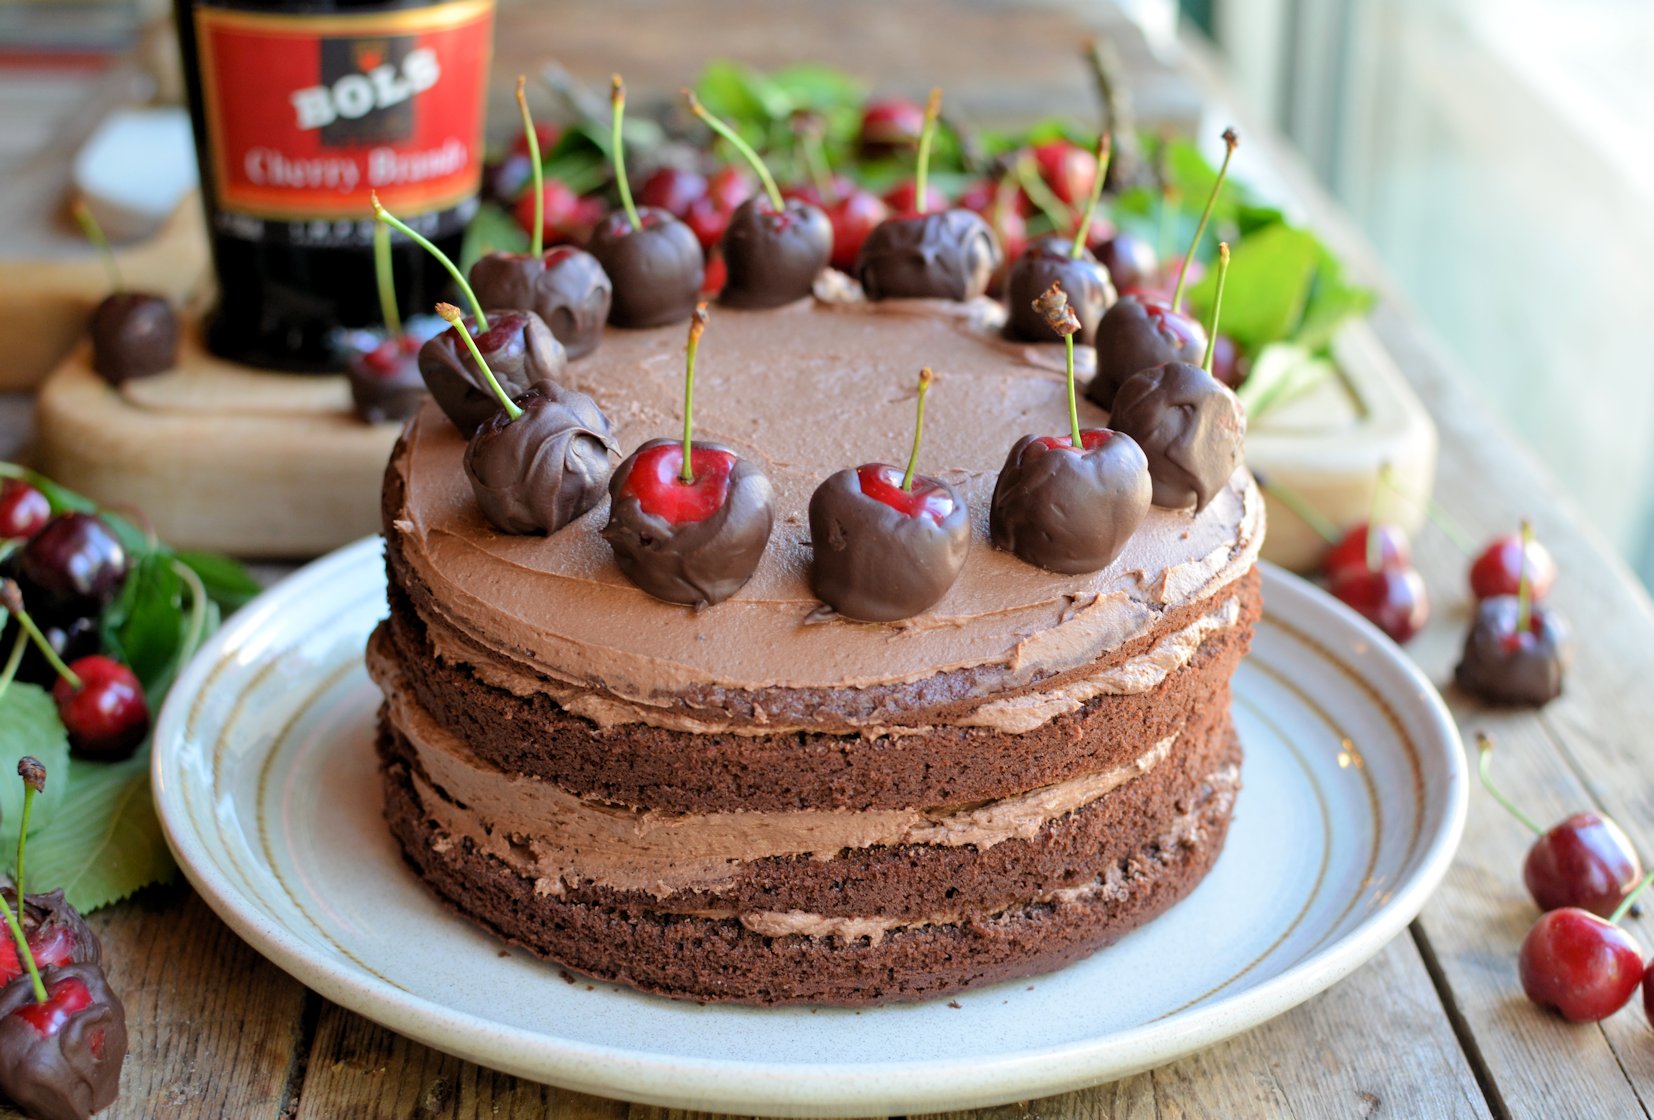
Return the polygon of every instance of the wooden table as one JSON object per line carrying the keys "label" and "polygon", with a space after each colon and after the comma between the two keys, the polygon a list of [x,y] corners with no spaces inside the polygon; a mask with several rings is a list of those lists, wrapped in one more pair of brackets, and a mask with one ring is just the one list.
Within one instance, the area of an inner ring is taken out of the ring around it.
{"label": "wooden table", "polygon": [[[1473,794],[1464,844],[1445,883],[1407,933],[1335,988],[1253,1032],[1163,1068],[1110,1085],[978,1114],[1011,1117],[1645,1117],[1654,1098],[1654,1036],[1636,1004],[1599,1026],[1574,1026],[1538,1011],[1523,998],[1515,974],[1515,950],[1535,914],[1519,880],[1527,835],[1485,796]],[[129,1007],[132,1041],[120,1102],[106,1115],[124,1118],[484,1118],[664,1116],[666,1112],[578,1095],[500,1075],[414,1044],[310,993],[240,942],[186,885],[148,891],[91,919],[107,946],[112,979]],[[1290,160],[1274,150],[1275,168],[1306,216],[1384,296],[1372,325],[1435,416],[1443,435],[1438,499],[1478,539],[1508,530],[1527,514],[1555,553],[1564,573],[1553,599],[1581,636],[1566,695],[1539,714],[1494,712],[1446,689],[1463,731],[1486,728],[1502,741],[1500,769],[1509,792],[1544,822],[1590,806],[1615,816],[1644,852],[1654,853],[1654,785],[1640,739],[1654,667],[1654,611],[1646,594],[1484,403],[1472,398],[1337,211]],[[876,54],[937,54],[934,69],[910,63],[898,84],[913,87],[951,79],[963,100],[973,95],[970,65],[1066,88],[1075,105],[1087,105],[1084,74],[1066,66],[1076,27],[1097,14],[1077,2],[1038,5],[1002,28],[981,14],[993,4],[962,5],[957,36],[925,35],[936,5],[880,6]],[[513,73],[521,42],[569,49],[594,73],[657,49],[686,71],[696,69],[695,40],[645,33],[621,12],[602,24],[574,20],[566,5],[508,8],[502,72]],[[1432,680],[1447,682],[1467,619],[1466,561],[1436,532],[1418,542],[1418,561],[1436,601],[1436,620],[1408,649]],[[1273,148],[1266,131],[1224,111],[1222,88],[1197,48],[1179,57],[1170,71],[1134,47],[1127,57],[1176,82],[1214,125],[1237,120],[1250,153]],[[857,22],[874,4],[819,5],[819,36],[792,30],[777,39],[776,56],[855,62]],[[15,398],[0,404],[0,454],[11,454],[26,434],[25,406]],[[729,39],[731,51],[753,53],[764,39],[749,29]],[[1645,944],[1654,944],[1654,916],[1628,922]],[[976,75],[982,104],[1005,99]],[[724,7],[751,15],[762,6],[749,0]],[[740,21],[708,19],[719,34]]]}

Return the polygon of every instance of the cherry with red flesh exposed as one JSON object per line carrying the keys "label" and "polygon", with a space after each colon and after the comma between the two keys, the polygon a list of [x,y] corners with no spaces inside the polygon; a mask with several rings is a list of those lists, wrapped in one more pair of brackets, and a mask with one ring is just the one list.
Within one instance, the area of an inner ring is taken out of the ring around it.
{"label": "cherry with red flesh exposed", "polygon": [[692,229],[664,210],[634,206],[626,173],[622,135],[625,93],[620,74],[612,76],[611,95],[612,116],[611,153],[622,207],[598,224],[587,247],[614,285],[609,321],[620,328],[647,328],[680,321],[693,313],[704,279],[704,255],[702,246]]}
{"label": "cherry with red flesh exposed", "polygon": [[[1108,273],[1086,247],[1084,235],[1098,204],[1103,175],[1092,174],[1094,188],[1073,237],[1053,236],[1037,239],[1010,267],[1006,285],[1008,313],[1003,333],[1010,339],[1057,342],[1061,338],[1038,310],[1040,295],[1055,284],[1062,289],[1081,325],[1076,340],[1083,345],[1094,342],[1098,325],[1116,296]],[[1110,149],[1110,137],[1105,133],[1099,141],[1097,166],[1106,167]]]}
{"label": "cherry with red flesh exposed", "polygon": [[130,668],[104,655],[90,655],[70,663],[53,687],[52,694],[68,736],[73,755],[95,761],[118,761],[129,757],[145,739],[150,729],[150,715],[140,682]]}
{"label": "cherry with red flesh exposed", "polygon": [[738,133],[705,109],[691,90],[683,91],[692,112],[745,157],[763,184],[763,191],[736,207],[721,243],[727,274],[719,301],[734,307],[760,309],[779,306],[810,296],[816,277],[827,267],[833,249],[833,231],[829,219],[818,207],[798,199],[784,199],[764,162]]}
{"label": "cherry with red flesh exposed", "polygon": [[696,357],[707,319],[704,303],[694,310],[686,350],[684,429],[680,440],[656,439],[643,444],[618,466],[609,481],[610,517],[601,534],[611,545],[620,571],[644,591],[661,599],[702,608],[718,604],[744,586],[756,569],[773,527],[773,490],[767,478],[754,462],[721,444],[692,440],[693,398]]}
{"label": "cherry with red flesh exposed", "polygon": [[125,289],[112,249],[85,202],[77,202],[73,212],[88,237],[96,246],[108,272],[113,291],[95,307],[88,327],[92,346],[91,366],[106,381],[114,385],[163,372],[175,366],[180,330],[177,316],[170,301],[161,295]]}
{"label": "cherry with red flesh exposed", "polygon": [[53,516],[16,553],[16,573],[32,611],[42,622],[57,623],[96,616],[118,595],[128,576],[128,556],[118,537],[102,519],[91,513],[65,512]]}
{"label": "cherry with red flesh exposed", "polygon": [[1115,430],[1081,428],[1076,397],[1073,339],[1080,325],[1060,286],[1055,284],[1039,297],[1040,312],[1065,340],[1069,431],[1061,436],[1023,436],[1013,445],[997,478],[990,511],[990,535],[996,546],[1046,570],[1069,574],[1101,571],[1114,561],[1147,514],[1154,494],[1146,455],[1133,438]]}
{"label": "cherry with red flesh exposed", "polygon": [[858,137],[859,148],[863,158],[876,158],[915,148],[919,142],[925,123],[925,110],[916,103],[903,99],[892,98],[869,102],[864,107]]}
{"label": "cherry with red flesh exposed", "polygon": [[1496,537],[1473,562],[1468,574],[1472,592],[1477,599],[1518,594],[1525,555],[1531,596],[1536,603],[1545,599],[1555,581],[1558,569],[1549,551],[1538,539],[1531,536],[1524,547],[1521,532]]}
{"label": "cherry with red flesh exposed", "polygon": [[1643,979],[1645,965],[1638,943],[1617,924],[1654,876],[1643,878],[1607,919],[1578,907],[1565,907],[1544,912],[1527,934],[1518,953],[1519,974],[1525,994],[1540,1007],[1551,1009],[1573,1022],[1594,1022],[1607,1018],[1626,1004]]}
{"label": "cherry with red flesh exposed", "polygon": [[0,541],[27,540],[43,528],[51,516],[51,503],[39,489],[21,478],[5,478],[0,484]]}
{"label": "cherry with red flesh exposed", "polygon": [[1119,230],[1096,250],[1095,254],[1099,262],[1106,267],[1116,288],[1122,292],[1129,290],[1145,290],[1154,283],[1160,267],[1157,254],[1149,241],[1128,231]]}
{"label": "cherry with red flesh exposed", "polygon": [[957,578],[968,552],[970,532],[968,511],[961,495],[949,482],[915,474],[923,429],[925,402],[934,376],[928,367],[920,373],[914,441],[906,469],[878,462],[838,471],[816,488],[809,505],[809,524],[814,557],[810,582],[818,597],[841,616],[863,621],[886,622],[914,616],[940,601]]}
{"label": "cherry with red flesh exposed", "polygon": [[[1097,371],[1087,388],[1087,398],[1104,408],[1112,408],[1116,394],[1124,381],[1143,369],[1176,361],[1194,364],[1201,361],[1208,340],[1203,326],[1182,312],[1182,298],[1188,277],[1188,265],[1198,248],[1224,182],[1238,139],[1232,129],[1224,131],[1225,155],[1169,301],[1143,294],[1123,295],[1110,309],[1097,329]],[[1123,282],[1116,278],[1115,284],[1124,288]]]}
{"label": "cherry with red flesh exposed", "polygon": [[[1498,596],[1480,600],[1454,678],[1463,690],[1493,703],[1540,707],[1561,694],[1565,671],[1571,658],[1568,625],[1557,612],[1534,602],[1528,566],[1521,562],[1516,596]],[[1532,539],[1530,524],[1523,521],[1518,552]]]}

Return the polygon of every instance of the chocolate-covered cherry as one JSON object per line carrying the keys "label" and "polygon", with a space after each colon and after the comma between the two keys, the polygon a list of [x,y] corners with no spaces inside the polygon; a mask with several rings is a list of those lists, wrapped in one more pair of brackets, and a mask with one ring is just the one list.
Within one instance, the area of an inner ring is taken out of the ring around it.
{"label": "chocolate-covered cherry", "polygon": [[610,479],[610,517],[601,535],[610,543],[620,570],[641,589],[662,600],[702,607],[718,604],[741,588],[752,577],[773,527],[772,487],[758,466],[722,444],[691,441],[695,359],[706,318],[704,303],[694,311],[686,354],[684,429],[681,440],[657,439],[646,442],[621,463]]}
{"label": "chocolate-covered cherry", "polygon": [[1530,592],[1535,602],[1541,601],[1548,595],[1557,575],[1556,563],[1543,543],[1530,535],[1525,545],[1519,532],[1500,536],[1491,541],[1472,563],[1469,573],[1470,588],[1477,599],[1517,594],[1524,563],[1527,567]]}
{"label": "chocolate-covered cherry", "polygon": [[602,267],[614,286],[608,321],[619,327],[647,328],[679,321],[693,313],[704,279],[704,257],[702,247],[694,232],[667,211],[634,205],[626,173],[622,135],[625,93],[619,74],[612,76],[612,155],[616,184],[623,207],[599,222],[586,248]]}
{"label": "chocolate-covered cherry", "polygon": [[50,971],[44,1000],[36,1000],[31,977],[20,976],[0,990],[0,1085],[15,1104],[42,1120],[84,1120],[114,1102],[127,1046],[124,1006],[109,986],[100,965],[70,964]]}
{"label": "chocolate-covered cherry", "polygon": [[[1084,345],[1093,343],[1101,319],[1116,295],[1108,273],[1086,247],[1084,231],[1089,227],[1100,197],[1102,174],[1093,174],[1094,187],[1076,232],[1072,237],[1052,236],[1036,239],[1011,266],[1006,285],[1008,314],[1004,329],[1007,338],[1055,342],[1059,337],[1035,308],[1041,294],[1054,284],[1060,285],[1081,325],[1076,340]],[[1098,165],[1106,168],[1111,142],[1106,132],[1098,143]]]}
{"label": "chocolate-covered cherry", "polygon": [[808,509],[813,556],[810,581],[818,597],[843,616],[864,621],[894,621],[920,613],[939,601],[953,584],[964,563],[969,544],[969,517],[963,498],[950,483],[914,473],[922,435],[925,400],[934,377],[928,367],[920,374],[915,435],[906,470],[889,464],[870,463],[836,472],[815,489]]}
{"label": "chocolate-covered cherry", "polygon": [[150,731],[150,715],[140,682],[128,667],[103,655],[90,655],[68,664],[68,672],[53,685],[52,694],[68,736],[72,752],[78,757],[99,761],[117,761],[131,756]]}
{"label": "chocolate-covered cherry", "polygon": [[1054,285],[1040,297],[1040,312],[1065,340],[1070,432],[1061,436],[1024,436],[1012,447],[997,479],[990,512],[990,534],[995,545],[1047,570],[1072,574],[1100,571],[1113,562],[1147,514],[1153,493],[1145,454],[1131,437],[1110,429],[1080,429],[1074,374],[1073,337],[1080,326],[1059,285]]}
{"label": "chocolate-covered cherry", "polygon": [[85,202],[76,202],[74,214],[103,259],[113,291],[95,307],[89,324],[92,369],[111,385],[164,372],[175,365],[180,332],[177,315],[170,301],[161,295],[125,289],[112,249]]}
{"label": "chocolate-covered cherry", "polygon": [[744,201],[735,209],[721,242],[727,273],[719,301],[734,307],[756,309],[779,306],[809,296],[817,276],[827,267],[833,245],[833,229],[822,209],[800,199],[784,200],[774,179],[761,158],[739,134],[704,108],[692,91],[684,91],[692,112],[745,157],[763,184],[763,192]]}
{"label": "chocolate-covered cherry", "polygon": [[1519,596],[1499,596],[1482,600],[1478,606],[1453,678],[1461,689],[1486,701],[1522,706],[1541,706],[1560,695],[1571,652],[1567,625],[1555,611],[1532,603],[1524,614]]}
{"label": "chocolate-covered cherry", "polygon": [[1159,271],[1158,257],[1153,247],[1146,239],[1121,229],[1096,249],[1095,256],[1108,271],[1115,286],[1122,293],[1144,289],[1153,282]]}
{"label": "chocolate-covered cherry", "polygon": [[490,311],[482,327],[474,314],[428,340],[419,350],[418,367],[433,398],[459,431],[468,438],[499,409],[499,405],[463,334],[473,343],[508,396],[520,395],[535,384],[559,378],[567,362],[564,349],[541,318],[530,311]]}
{"label": "chocolate-covered cherry", "polygon": [[95,616],[119,594],[128,574],[128,557],[118,537],[101,518],[89,513],[65,512],[52,517],[17,553],[16,572],[27,593],[30,609],[43,621],[62,621]]}
{"label": "chocolate-covered cherry", "polygon": [[[30,893],[24,896],[24,908],[18,912],[16,887],[8,885],[0,889],[5,901],[17,915],[24,930],[29,951],[40,969],[49,970],[73,963],[101,964],[101,942],[76,910],[68,904],[61,889],[45,893]],[[27,972],[12,936],[0,936],[0,987]]]}
{"label": "chocolate-covered cherry", "polygon": [[419,369],[418,353],[427,337],[400,333],[386,337],[373,332],[362,332],[364,344],[352,350],[346,358],[345,373],[351,389],[353,409],[357,417],[367,423],[400,422],[416,413],[430,395]]}
{"label": "chocolate-covered cherry", "polygon": [[26,540],[43,528],[51,516],[51,503],[41,491],[21,478],[6,478],[0,481],[0,541]]}
{"label": "chocolate-covered cherry", "polygon": [[894,154],[917,145],[924,129],[926,119],[925,110],[915,103],[904,99],[891,98],[868,102],[864,107],[858,137],[859,150],[864,158],[877,158]]}

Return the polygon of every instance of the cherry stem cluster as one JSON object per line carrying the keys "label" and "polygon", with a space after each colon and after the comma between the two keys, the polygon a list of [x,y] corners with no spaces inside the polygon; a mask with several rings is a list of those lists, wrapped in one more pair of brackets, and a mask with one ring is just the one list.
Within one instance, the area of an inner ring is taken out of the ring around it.
{"label": "cherry stem cluster", "polygon": [[530,253],[535,258],[542,256],[544,244],[544,172],[538,137],[527,102],[524,75],[517,75],[515,89],[515,96],[524,127],[527,150],[530,163],[534,210]]}
{"label": "cherry stem cluster", "polygon": [[524,412],[505,392],[481,353],[472,335],[466,328],[459,308],[447,303],[438,303],[435,308],[439,316],[449,323],[459,335],[470,352],[475,363],[511,421],[516,421]]}
{"label": "cherry stem cluster", "polygon": [[1172,311],[1180,311],[1189,266],[1195,255],[1222,188],[1232,156],[1238,144],[1238,137],[1232,128],[1223,133],[1226,151],[1199,221],[1189,249],[1181,264],[1172,299]]}
{"label": "cherry stem cluster", "polygon": [[89,241],[95,246],[110,281],[112,291],[118,294],[126,290],[115,253],[104,232],[84,200],[77,200],[72,207],[74,217]]}
{"label": "cherry stem cluster", "polygon": [[928,213],[927,190],[928,167],[933,140],[937,127],[941,108],[942,90],[938,87],[932,89],[928,100],[918,145],[915,179],[915,210],[920,216]]}
{"label": "cherry stem cluster", "polygon": [[918,386],[916,424],[910,455],[902,481],[901,487],[904,492],[911,492],[922,438],[926,400],[934,379],[933,372],[928,366],[920,371]]}
{"label": "cherry stem cluster", "polygon": [[1097,169],[1088,199],[1079,221],[1069,253],[1070,259],[1079,259],[1087,244],[1103,188],[1112,154],[1112,138],[1110,133],[1105,131],[1099,138],[1096,155]]}
{"label": "cherry stem cluster", "polygon": [[784,201],[777,184],[763,160],[745,139],[732,127],[705,108],[692,90],[685,89],[683,93],[693,114],[707,125],[712,131],[725,140],[748,162],[760,179],[764,189],[775,211],[779,214],[784,208]]}
{"label": "cherry stem cluster", "polygon": [[1490,767],[1494,746],[1492,738],[1483,731],[1477,731],[1476,736],[1479,756],[1478,763],[1478,770],[1481,782],[1489,794],[1518,821],[1536,835],[1542,835],[1543,831],[1538,824],[1505,796],[1492,781]]}
{"label": "cherry stem cluster", "polygon": [[1221,242],[1219,246],[1219,258],[1215,292],[1210,325],[1202,365],[1205,372],[1210,376],[1212,371],[1223,297],[1231,256],[1228,242]]}
{"label": "cherry stem cluster", "polygon": [[408,237],[425,250],[449,272],[470,305],[479,330],[489,330],[486,317],[477,296],[456,264],[434,244],[390,213],[382,204],[375,191],[371,196],[371,203],[377,221],[394,229]]}
{"label": "cherry stem cluster", "polygon": [[611,76],[611,101],[612,113],[611,136],[611,154],[617,188],[623,208],[633,229],[637,230],[643,228],[632,196],[626,172],[622,132],[625,104],[625,87],[620,75],[616,73]]}

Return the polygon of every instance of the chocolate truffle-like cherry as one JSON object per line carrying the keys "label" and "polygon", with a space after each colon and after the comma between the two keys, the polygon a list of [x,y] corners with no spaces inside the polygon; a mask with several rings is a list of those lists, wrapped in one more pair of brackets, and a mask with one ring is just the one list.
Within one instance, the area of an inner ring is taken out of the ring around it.
{"label": "chocolate truffle-like cherry", "polygon": [[892,621],[918,614],[938,602],[953,584],[964,563],[969,544],[969,518],[964,499],[950,483],[914,473],[922,436],[925,401],[934,376],[928,367],[920,375],[914,442],[905,471],[891,464],[870,463],[836,472],[815,489],[808,509],[814,557],[810,580],[817,595],[842,616],[865,621]]}
{"label": "chocolate truffle-like cherry", "polygon": [[429,315],[414,316],[404,325],[398,305],[390,257],[390,225],[376,221],[374,228],[375,275],[384,329],[341,330],[335,335],[351,391],[354,413],[366,423],[401,422],[414,415],[430,396],[418,366],[418,354],[423,344],[446,327],[441,320]]}
{"label": "chocolate truffle-like cherry", "polygon": [[1541,706],[1560,695],[1569,654],[1567,626],[1554,610],[1530,604],[1524,620],[1519,597],[1498,595],[1479,602],[1454,678],[1460,688],[1487,701],[1520,706]]}
{"label": "chocolate truffle-like cherry", "polygon": [[721,443],[691,441],[695,358],[707,319],[703,303],[693,313],[686,353],[684,428],[681,440],[657,439],[646,442],[621,463],[610,479],[610,517],[601,535],[610,543],[621,571],[641,589],[658,598],[699,608],[714,605],[734,594],[750,579],[766,546],[773,524],[772,485],[757,466]]}
{"label": "chocolate truffle-like cherry", "polygon": [[1059,573],[1076,574],[1099,571],[1113,562],[1148,513],[1152,488],[1145,455],[1129,435],[1107,429],[1080,429],[1074,377],[1073,337],[1080,325],[1060,286],[1054,284],[1039,300],[1041,313],[1065,341],[1070,432],[1061,436],[1024,436],[1012,447],[998,476],[990,510],[990,533],[995,545],[1034,565]]}
{"label": "chocolate truffle-like cherry", "polygon": [[1182,298],[1190,267],[1226,177],[1229,162],[1239,141],[1232,128],[1222,134],[1227,149],[1190,246],[1181,264],[1171,301],[1136,292],[1122,297],[1106,312],[1096,332],[1096,372],[1086,389],[1087,398],[1102,407],[1112,409],[1118,391],[1125,381],[1141,370],[1171,362],[1197,363],[1208,345],[1207,333],[1198,322],[1182,312]]}
{"label": "chocolate truffle-like cherry", "polygon": [[[539,383],[514,399],[507,396],[478,352],[472,357],[485,373],[501,407],[469,439],[462,463],[482,512],[497,529],[510,534],[553,533],[599,502],[610,475],[610,454],[618,451],[607,418],[589,396],[548,381]],[[451,305],[438,304],[439,314],[458,326],[461,312]]]}
{"label": "chocolate truffle-like cherry", "polygon": [[941,91],[935,88],[931,94],[920,139],[916,174],[915,215],[889,218],[869,232],[857,258],[856,274],[868,299],[909,298],[935,298],[959,301],[970,300],[986,292],[1003,255],[992,228],[977,213],[959,208],[929,212],[926,185],[930,149],[940,109]]}
{"label": "chocolate truffle-like cherry", "polygon": [[[1245,429],[1244,410],[1232,391],[1209,375],[1212,350],[1208,342],[1204,368],[1177,361],[1146,369],[1128,378],[1116,396],[1110,420],[1115,429],[1134,438],[1147,456],[1155,506],[1201,511],[1224,486],[1243,460]],[[1220,245],[1219,277],[1213,316],[1215,331],[1229,259],[1228,245]]]}
{"label": "chocolate truffle-like cherry", "polygon": [[679,321],[693,314],[704,279],[704,254],[694,231],[665,210],[634,205],[626,172],[622,134],[625,94],[620,74],[612,75],[612,159],[622,210],[609,214],[594,230],[587,246],[614,285],[608,320],[618,327],[647,328]]}
{"label": "chocolate truffle-like cherry", "polygon": [[1007,338],[1031,341],[1054,342],[1060,338],[1035,308],[1040,295],[1053,284],[1060,285],[1081,325],[1076,341],[1085,345],[1094,343],[1099,323],[1117,296],[1108,271],[1087,248],[1086,236],[1095,215],[1110,154],[1110,136],[1104,132],[1097,149],[1098,166],[1103,169],[1093,176],[1091,192],[1075,234],[1071,238],[1054,235],[1035,239],[1013,263],[1006,280],[1007,319],[1003,330]]}
{"label": "chocolate truffle-like cherry", "polygon": [[175,365],[180,330],[177,316],[169,300],[160,295],[126,290],[111,246],[85,203],[77,202],[73,211],[87,236],[95,245],[111,281],[112,292],[95,307],[89,326],[93,370],[112,385],[164,372]]}
{"label": "chocolate truffle-like cherry", "polygon": [[833,228],[823,210],[800,198],[785,199],[763,160],[737,132],[704,108],[692,91],[684,90],[691,111],[746,158],[763,184],[763,191],[745,200],[734,210],[721,241],[728,276],[718,300],[736,308],[760,309],[775,307],[809,296],[818,275],[827,267],[833,248]]}

